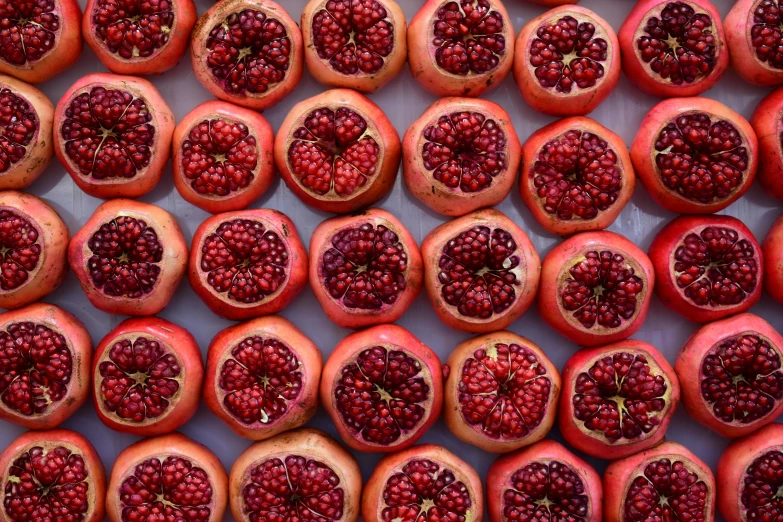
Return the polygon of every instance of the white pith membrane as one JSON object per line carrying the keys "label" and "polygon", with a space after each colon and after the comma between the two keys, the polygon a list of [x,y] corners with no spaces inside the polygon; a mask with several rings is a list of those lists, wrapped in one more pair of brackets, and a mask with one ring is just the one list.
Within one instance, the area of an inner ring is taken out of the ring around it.
{"label": "white pith membrane", "polygon": [[[126,63],[148,62],[158,58],[161,53],[165,51],[170,42],[170,35],[177,34],[179,19],[177,8],[178,0],[169,0],[160,3],[146,2],[131,2],[119,3],[114,0],[95,0],[90,21],[93,27],[94,35],[106,52],[110,53],[113,59]],[[122,42],[113,50],[107,42],[107,38],[100,34],[99,25],[103,26],[107,30],[113,27],[123,34]],[[155,43],[151,50],[140,50],[138,45],[133,45],[130,51],[130,56],[123,56],[123,51],[126,55],[129,51],[123,44],[128,41],[138,40],[145,41],[149,46],[149,40],[155,37],[164,41]],[[104,21],[99,20],[99,15],[103,17]],[[162,10],[161,5],[169,7]],[[158,33],[154,32],[159,26]]]}
{"label": "white pith membrane", "polygon": [[771,445],[758,450],[756,454],[746,461],[747,464],[740,475],[738,485],[739,489],[737,511],[743,521],[752,522],[758,520],[776,520],[783,516],[783,447],[776,445]]}
{"label": "white pith membrane", "polygon": [[[47,263],[46,235],[43,229],[34,218],[20,208],[9,205],[0,206],[0,275],[0,294],[13,294],[22,289],[32,282]],[[12,287],[8,284],[6,276],[7,267],[18,267],[24,270],[27,275],[26,279],[18,285]],[[22,219],[33,228],[37,235],[34,242],[30,243],[29,231],[17,236],[16,228],[12,222],[14,217]],[[31,257],[37,257],[34,267],[28,270],[31,265]],[[39,252],[36,254],[29,249],[35,249]]]}
{"label": "white pith membrane", "polygon": [[[24,55],[23,61],[17,60],[9,61],[5,52],[0,56],[0,60],[20,70],[30,70],[35,68],[58,48],[62,34],[63,16],[59,0],[45,1],[39,0],[35,2],[36,9],[32,10],[34,15],[28,18],[16,8],[15,11],[16,17],[12,17],[5,11],[4,18],[9,21],[17,21],[12,26],[17,28],[16,34],[20,37],[15,43],[19,46],[9,50],[20,52]],[[30,36],[22,37],[23,32],[28,33],[32,28],[44,31],[51,36],[51,43],[43,54],[36,59],[29,59],[24,45],[30,41]],[[5,7],[7,9],[16,7],[16,3],[8,1]],[[9,34],[13,34],[8,28]],[[42,4],[46,8],[41,8]]]}

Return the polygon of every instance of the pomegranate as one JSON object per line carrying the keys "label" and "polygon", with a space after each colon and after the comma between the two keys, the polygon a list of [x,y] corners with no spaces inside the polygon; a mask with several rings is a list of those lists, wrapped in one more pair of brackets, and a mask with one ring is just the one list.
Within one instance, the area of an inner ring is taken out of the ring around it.
{"label": "pomegranate", "polygon": [[484,510],[481,478],[471,466],[443,447],[431,444],[415,446],[386,456],[378,463],[365,487],[362,502],[362,516],[365,522],[418,521],[441,521],[482,522]]}
{"label": "pomegranate", "polygon": [[353,449],[364,452],[391,452],[410,447],[431,427],[440,415],[443,402],[443,369],[438,355],[411,333],[400,326],[391,324],[378,326],[347,335],[335,348],[326,362],[320,387],[321,401],[344,441]]}
{"label": "pomegranate", "polygon": [[32,195],[14,191],[0,191],[0,308],[12,309],[21,307],[41,299],[59,287],[65,276],[67,269],[66,254],[69,238],[69,230],[57,212],[44,201]]}
{"label": "pomegranate", "polygon": [[577,232],[605,229],[612,224],[633,195],[636,179],[626,146],[621,137],[594,120],[584,117],[571,117],[554,122],[533,133],[524,144],[522,151],[523,162],[520,173],[520,195],[537,221],[549,232],[562,235],[570,235]]}
{"label": "pomegranate", "polygon": [[709,0],[639,0],[620,28],[619,37],[623,69],[627,77],[645,94],[662,97],[685,97],[698,95],[713,87],[724,74],[729,64],[729,54],[719,12]]}
{"label": "pomegranate", "polygon": [[783,84],[783,53],[781,49],[781,27],[783,23],[779,0],[738,0],[724,20],[726,41],[731,57],[731,63],[736,73],[750,83],[762,86],[770,86]]}
{"label": "pomegranate", "polygon": [[763,241],[762,247],[764,266],[763,286],[767,293],[778,302],[783,303],[783,215],[774,222]]}
{"label": "pomegranate", "polygon": [[542,349],[530,340],[508,331],[500,331],[470,339],[458,345],[451,353],[446,364],[449,370],[445,385],[445,422],[457,438],[491,452],[504,453],[535,443],[545,437],[553,425],[561,387],[560,375],[556,366],[551,362]]}
{"label": "pomegranate", "polygon": [[191,36],[191,61],[196,77],[213,96],[251,109],[263,109],[273,106],[293,91],[301,79],[303,70],[303,43],[299,27],[281,6],[270,0],[223,0],[218,2],[199,18]]}
{"label": "pomegranate", "polygon": [[326,220],[316,227],[311,237],[310,249],[309,278],[311,287],[324,313],[337,325],[346,328],[356,328],[397,321],[411,305],[419,294],[423,284],[423,263],[416,241],[400,221],[387,211],[380,209],[369,209],[352,215],[336,217]]}
{"label": "pomegranate", "polygon": [[168,433],[184,425],[195,413],[198,407],[204,374],[204,368],[199,347],[193,336],[184,328],[158,317],[126,319],[104,337],[98,347],[92,364],[93,398],[98,417],[105,425],[116,431],[147,436]]}
{"label": "pomegranate", "polygon": [[445,223],[431,231],[423,241],[421,250],[424,261],[425,287],[430,300],[439,318],[448,326],[468,332],[484,333],[506,328],[524,313],[533,302],[538,289],[541,270],[540,258],[528,236],[520,227],[504,214],[494,209],[482,209]]}
{"label": "pomegranate", "polygon": [[279,316],[266,316],[224,329],[213,338],[209,348],[206,377],[203,395],[206,403],[213,413],[241,436],[255,440],[263,440],[306,423],[315,413],[318,401],[318,390],[322,367],[322,357],[319,348],[289,321]]}
{"label": "pomegranate", "polygon": [[89,393],[89,371],[92,354],[92,342],[86,327],[73,315],[55,305],[36,303],[19,309],[0,314],[0,408],[0,418],[31,429],[50,429],[59,425],[84,404]]}
{"label": "pomegranate", "polygon": [[191,33],[196,21],[196,8],[192,0],[167,0],[162,2],[145,0],[88,0],[82,23],[82,31],[87,44],[106,67],[114,73],[133,75],[158,74],[169,70],[178,63],[186,51]]}
{"label": "pomegranate", "polygon": [[152,83],[140,78],[103,73],[93,73],[83,77],[70,87],[57,104],[54,119],[54,148],[59,159],[78,187],[90,196],[107,199],[121,197],[135,198],[150,192],[158,183],[169,157],[174,124],[173,113]]}
{"label": "pomegranate", "polygon": [[436,212],[450,216],[459,216],[481,208],[494,206],[502,202],[512,189],[521,157],[520,144],[508,113],[495,103],[485,100],[466,98],[444,98],[433,103],[406,131],[403,141],[403,172],[406,185],[414,196]]}
{"label": "pomegranate", "polygon": [[23,434],[6,447],[0,455],[0,490],[3,502],[0,511],[0,520],[7,522],[66,522],[102,522],[104,518],[104,503],[106,492],[105,472],[99,456],[89,441],[79,433],[63,429],[45,431],[30,431]]}
{"label": "pomegranate", "polygon": [[758,139],[759,152],[758,173],[758,180],[763,189],[769,194],[779,200],[783,200],[783,179],[780,174],[783,170],[783,89],[777,89],[764,98],[759,104],[752,115],[750,123]]}
{"label": "pomegranate", "polygon": [[275,138],[274,156],[278,169],[289,188],[306,204],[325,212],[346,213],[368,206],[378,201],[392,189],[400,162],[400,140],[395,128],[380,108],[362,94],[346,89],[332,89],[298,103],[288,113]]}
{"label": "pomegranate", "polygon": [[407,53],[407,42],[405,16],[395,0],[309,0],[302,13],[301,22],[304,45],[304,57],[309,73],[326,86],[350,88],[364,93],[373,93],[397,76],[405,64]]}
{"label": "pomegranate", "polygon": [[311,520],[321,522],[355,522],[358,518],[362,483],[360,470],[353,456],[327,435],[315,429],[300,429],[279,435],[269,440],[254,443],[235,461],[230,473],[230,487],[231,511],[236,522]]}
{"label": "pomegranate", "polygon": [[70,68],[80,56],[83,48],[80,21],[82,14],[77,0],[5,0],[0,7],[0,74],[8,74],[28,83],[43,83]]}
{"label": "pomegranate", "polygon": [[716,485],[714,477],[709,467],[685,447],[675,442],[665,442],[655,447],[610,463],[604,474],[603,485],[605,494],[604,507],[604,518],[605,522],[679,521],[708,522],[715,520]]}
{"label": "pomegranate", "polygon": [[194,235],[189,260],[189,281],[194,291],[215,314],[236,321],[279,312],[300,293],[307,283],[307,256],[295,226],[288,216],[276,210],[264,209],[250,209],[242,211],[224,213],[210,217],[199,226]]}
{"label": "pomegranate", "polygon": [[615,459],[622,458],[649,448],[662,441],[680,397],[680,385],[673,369],[655,347],[643,341],[627,340],[596,348],[583,349],[577,352],[567,361],[563,370],[564,389],[558,416],[560,432],[567,442],[576,449],[594,457]]}
{"label": "pomegranate", "polygon": [[514,33],[510,17],[500,0],[426,0],[411,21],[407,32],[408,60],[412,75],[426,90],[440,97],[451,96],[464,96],[477,97],[497,87],[512,69],[514,49],[513,45]]}
{"label": "pomegranate", "polygon": [[693,322],[704,323],[746,311],[758,301],[761,294],[763,275],[762,251],[751,232],[740,220],[729,216],[680,216],[669,223],[656,235],[650,247],[649,254],[655,268],[657,283],[655,292],[665,305]]}
{"label": "pomegranate", "polygon": [[154,205],[126,199],[116,199],[101,204],[71,241],[68,250],[68,260],[88,299],[97,308],[110,314],[142,316],[158,314],[169,303],[185,272],[188,252],[186,243],[179,225],[173,216],[161,208]]}
{"label": "pomegranate", "polygon": [[619,80],[621,68],[617,36],[610,24],[591,10],[573,5],[561,5],[531,20],[524,26],[515,43],[514,77],[523,99],[535,110],[555,116],[585,115],[597,108],[614,90]]}
{"label": "pomegranate", "polygon": [[526,0],[527,2],[539,5],[552,7],[560,5],[570,4],[574,4],[579,3],[579,0]]}
{"label": "pomegranate", "polygon": [[106,502],[107,515],[111,522],[128,522],[145,520],[182,521],[221,522],[226,509],[228,490],[226,472],[217,457],[206,447],[177,432],[166,435],[143,439],[120,452],[115,461],[110,477]]}
{"label": "pomegranate", "polygon": [[274,178],[273,143],[273,132],[271,126],[264,117],[257,112],[220,101],[208,101],[195,108],[177,125],[173,135],[173,166],[175,187],[183,199],[208,212],[215,213],[245,209],[268,190]]}
{"label": "pomegranate", "polygon": [[490,522],[524,521],[602,522],[602,494],[601,478],[591,466],[556,441],[545,440],[523,449],[500,457],[490,466],[487,477],[487,500]]}

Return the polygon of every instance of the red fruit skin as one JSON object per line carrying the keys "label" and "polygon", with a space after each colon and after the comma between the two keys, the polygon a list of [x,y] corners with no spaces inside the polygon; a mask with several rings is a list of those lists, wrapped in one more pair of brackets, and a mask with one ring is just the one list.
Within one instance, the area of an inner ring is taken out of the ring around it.
{"label": "red fruit skin", "polygon": [[781,134],[783,130],[783,89],[776,89],[769,94],[759,103],[750,119],[750,123],[758,139],[759,157],[757,178],[762,188],[769,194],[779,200],[783,200],[783,150],[781,142]]}
{"label": "red fruit skin", "polygon": [[726,41],[731,58],[731,65],[735,72],[746,81],[754,85],[763,86],[773,86],[783,84],[783,70],[770,67],[758,59],[756,52],[751,43],[751,29],[754,24],[754,15],[757,8],[761,4],[761,0],[738,0],[726,16],[724,23]]}
{"label": "red fruit skin", "polygon": [[[461,216],[479,209],[498,205],[507,197],[513,187],[520,161],[521,147],[510,117],[504,109],[493,102],[481,99],[449,97],[438,100],[429,107],[406,131],[403,138],[403,175],[406,186],[413,195],[434,211],[449,216]],[[497,122],[506,139],[506,167],[501,173],[494,177],[490,186],[478,192],[466,192],[458,188],[450,188],[433,177],[434,170],[427,169],[422,160],[422,147],[426,140],[423,135],[426,128],[437,123],[440,117],[461,111],[478,112]]]}
{"label": "red fruit skin", "polygon": [[[621,70],[619,54],[620,45],[617,36],[609,23],[591,10],[573,5],[560,5],[529,21],[519,34],[515,42],[513,74],[521,96],[530,107],[542,113],[554,116],[572,116],[589,114],[599,106],[615,89],[619,81]],[[596,37],[603,37],[609,43],[607,59],[604,63],[604,75],[595,86],[589,89],[578,88],[575,94],[557,93],[554,89],[548,90],[541,86],[535,74],[535,68],[529,64],[529,51],[532,39],[536,38],[536,33],[541,26],[554,22],[565,16],[573,16],[580,21],[589,20],[598,28],[603,29],[603,34],[597,32]]]}
{"label": "red fruit skin", "polygon": [[[318,392],[323,363],[320,349],[292,323],[280,316],[266,316],[250,320],[221,330],[212,340],[209,347],[203,394],[205,403],[213,413],[240,436],[252,440],[266,440],[278,434],[298,427],[309,421],[316,412],[318,405]],[[295,401],[289,401],[287,412],[281,418],[262,426],[249,426],[239,421],[222,406],[222,394],[219,385],[222,364],[231,353],[232,349],[244,339],[253,336],[258,336],[264,339],[276,339],[282,342],[295,352],[303,369],[303,378],[302,391]]]}
{"label": "red fruit skin", "polygon": [[[81,78],[72,85],[61,98],[55,109],[54,122],[54,150],[60,162],[80,189],[90,196],[103,199],[124,198],[137,198],[151,191],[159,182],[169,158],[171,143],[175,122],[173,113],[155,86],[145,79],[108,73],[92,73]],[[66,118],[66,113],[73,99],[97,86],[129,92],[135,97],[144,99],[150,111],[151,119],[150,123],[155,129],[155,135],[152,147],[152,158],[147,166],[139,171],[131,178],[114,177],[102,180],[80,173],[77,165],[66,155],[65,148],[66,142],[62,135],[62,128]]]}
{"label": "red fruit skin", "polygon": [[[656,445],[664,439],[666,431],[680,398],[680,385],[674,370],[662,354],[651,344],[633,339],[629,339],[596,348],[582,349],[571,356],[564,366],[562,374],[563,388],[562,397],[559,404],[558,421],[560,432],[569,445],[582,452],[594,457],[601,458],[619,459],[643,451]],[[581,429],[575,415],[572,399],[575,393],[575,381],[579,374],[588,370],[598,359],[623,351],[643,354],[650,363],[654,363],[666,377],[667,385],[665,409],[660,416],[660,423],[644,438],[630,442],[625,437],[620,444],[613,443],[590,436]]]}
{"label": "red fruit skin", "polygon": [[[764,270],[764,261],[761,249],[751,231],[739,220],[730,216],[714,215],[710,216],[680,216],[671,221],[659,231],[650,245],[649,256],[654,266],[657,281],[655,289],[658,297],[667,307],[693,322],[702,323],[713,321],[749,310],[760,299]],[[740,304],[709,307],[700,306],[684,297],[672,275],[675,253],[682,240],[690,233],[702,230],[709,226],[723,226],[735,229],[750,242],[756,253],[758,268],[757,283],[755,288]]]}
{"label": "red fruit skin", "polygon": [[570,4],[575,4],[579,3],[579,0],[527,0],[527,2],[538,5],[554,7],[555,6]]}
{"label": "red fruit skin", "polygon": [[[273,148],[274,138],[272,128],[266,119],[258,112],[240,107],[227,102],[213,100],[205,102],[195,108],[178,123],[173,133],[172,149],[174,182],[175,188],[186,201],[212,214],[223,212],[241,210],[248,207],[268,190],[274,180],[275,170],[273,158]],[[242,123],[248,127],[249,135],[255,137],[258,162],[253,172],[254,178],[248,187],[232,192],[228,196],[206,195],[198,192],[191,186],[191,180],[186,177],[183,167],[183,142],[188,140],[191,130],[201,122],[209,119],[218,119],[230,122]]]}
{"label": "red fruit skin", "polygon": [[[399,220],[390,213],[382,209],[372,208],[347,216],[341,216],[328,219],[319,224],[313,232],[310,244],[309,279],[311,288],[322,309],[329,319],[340,327],[355,329],[380,324],[396,322],[411,306],[421,291],[423,284],[423,265],[422,258],[415,239]],[[385,304],[379,309],[346,308],[332,297],[324,283],[322,258],[325,252],[332,247],[332,238],[342,230],[360,225],[366,223],[371,223],[375,227],[381,225],[394,232],[403,246],[407,255],[407,268],[405,273],[406,287],[393,304]]]}
{"label": "red fruit skin", "polygon": [[[373,327],[350,334],[337,344],[325,364],[320,385],[320,394],[321,402],[332,420],[339,434],[345,443],[353,449],[362,452],[384,453],[398,451],[409,447],[422,437],[440,416],[443,404],[443,369],[438,355],[429,347],[407,330],[394,324],[387,324]],[[365,441],[345,424],[338,411],[334,392],[342,373],[343,367],[356,357],[361,351],[374,346],[383,346],[389,348],[401,348],[418,359],[425,367],[431,377],[430,388],[431,403],[426,407],[428,411],[424,420],[407,438],[402,438],[392,444],[383,446]]]}
{"label": "red fruit skin", "polygon": [[775,221],[762,242],[762,248],[764,264],[764,289],[772,298],[783,304],[783,215]]}
{"label": "red fruit skin", "polygon": [[600,475],[587,463],[558,442],[551,440],[543,440],[532,445],[497,458],[490,467],[487,474],[487,503],[490,522],[503,522],[508,519],[504,517],[503,508],[503,497],[505,489],[513,489],[511,485],[511,479],[517,471],[531,464],[555,461],[563,463],[570,467],[579,477],[585,487],[585,493],[589,498],[589,508],[586,514],[579,519],[588,522],[602,522],[602,511],[603,489]]}
{"label": "red fruit skin", "polygon": [[694,83],[684,83],[678,86],[660,80],[660,76],[652,74],[649,65],[643,62],[636,52],[636,38],[642,34],[648,18],[658,15],[650,12],[654,9],[660,10],[669,0],[639,0],[623,23],[618,33],[622,60],[622,67],[625,74],[640,91],[651,96],[668,98],[697,96],[712,88],[721,78],[729,66],[729,53],[719,11],[709,0],[684,0],[697,12],[705,12],[710,16],[717,45],[715,62],[712,71]]}

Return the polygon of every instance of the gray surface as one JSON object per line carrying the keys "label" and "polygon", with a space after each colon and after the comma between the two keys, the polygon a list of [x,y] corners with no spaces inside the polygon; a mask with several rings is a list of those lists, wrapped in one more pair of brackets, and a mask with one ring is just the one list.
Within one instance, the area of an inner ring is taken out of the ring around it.
{"label": "gray surface", "polygon": [[[30,191],[53,204],[74,234],[101,201],[82,194],[56,159]],[[629,145],[644,115],[657,100],[640,94],[624,76],[615,92],[591,115],[620,134]],[[372,97],[386,112],[401,134],[435,99],[414,81],[406,67],[401,75]],[[162,316],[189,329],[197,338],[204,354],[213,335],[232,323],[212,315],[184,281]],[[658,208],[639,184],[633,199],[610,229],[627,236],[646,251],[656,232],[675,215]],[[655,344],[672,363],[678,350],[696,326],[668,310],[655,299],[646,322],[635,337]],[[326,358],[340,339],[348,333],[327,321],[309,288],[282,313],[316,342]],[[197,414],[181,431],[211,448],[228,468],[250,442],[237,436],[203,406]],[[445,360],[454,346],[470,336],[441,325],[423,294],[399,323],[424,340]],[[153,80],[179,120],[195,106],[211,97],[194,77],[188,56],[176,68]],[[69,274],[63,286],[46,299],[71,311],[86,323],[96,343],[124,318],[96,311],[83,295],[73,274]],[[98,449],[108,473],[118,452],[138,438],[113,432],[97,419],[91,401],[63,425],[87,435]],[[720,453],[728,442],[690,419],[680,407],[668,430],[668,438],[685,444],[714,469]],[[380,205],[401,219],[419,242],[430,230],[446,220],[413,200],[399,177],[392,193]],[[328,216],[305,207],[279,179],[254,206],[281,209],[293,219],[306,245],[315,226]],[[727,209],[726,213],[743,219],[760,241],[780,212],[781,204],[754,186],[746,196]],[[525,106],[510,76],[497,90],[486,96],[508,110],[522,143],[534,130],[554,120]],[[160,185],[142,200],[164,207],[176,216],[188,240],[208,214],[182,200],[172,185],[170,164]],[[510,328],[538,343],[560,369],[576,347],[543,324],[536,311],[531,310]],[[748,86],[730,70],[716,87],[705,95],[723,102],[747,117],[769,89]],[[537,225],[515,190],[499,207],[527,231],[542,257],[559,240]],[[494,456],[456,440],[440,420],[421,440],[442,445],[464,457],[483,477]],[[105,70],[87,47],[75,67],[41,87],[55,104],[71,84],[86,73]],[[276,131],[292,104],[326,89],[306,74],[295,92],[265,114]],[[583,0],[582,5],[599,12],[617,31],[633,4],[631,0]],[[545,9],[516,0],[505,1],[516,32]],[[783,330],[783,319],[776,304],[766,294],[752,310]],[[356,454],[366,481],[381,455]],[[0,421],[0,448],[24,430]],[[310,424],[336,436],[335,428],[321,409]],[[293,18],[298,20],[306,0],[288,0],[283,3]],[[399,0],[408,20],[414,15],[421,0]],[[732,4],[732,0],[714,0],[724,17]],[[195,0],[200,14],[213,4],[208,0]],[[600,473],[606,463],[592,460]],[[556,427],[549,437],[560,439]]]}

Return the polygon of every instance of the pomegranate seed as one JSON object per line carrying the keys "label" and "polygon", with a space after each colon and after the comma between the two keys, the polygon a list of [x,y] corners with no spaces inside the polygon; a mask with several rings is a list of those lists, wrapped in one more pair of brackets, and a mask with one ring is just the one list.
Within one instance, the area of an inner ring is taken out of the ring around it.
{"label": "pomegranate seed", "polygon": [[703,480],[700,480],[698,475],[690,470],[685,462],[664,458],[646,464],[643,476],[638,476],[632,481],[625,497],[624,510],[624,519],[630,521],[663,520],[682,520],[706,522],[705,511],[708,495],[714,494]]}
{"label": "pomegranate seed", "polygon": [[585,522],[590,508],[590,500],[583,482],[578,473],[562,462],[554,460],[546,462],[533,462],[516,471],[510,479],[510,483],[513,489],[508,489],[503,492],[503,517],[509,522],[562,520],[572,522]]}
{"label": "pomegranate seed", "polygon": [[740,500],[745,511],[743,515],[748,520],[774,520],[783,515],[783,504],[778,497],[778,492],[783,485],[783,453],[776,450],[766,452],[755,459],[749,464],[740,483],[741,487]]}
{"label": "pomegranate seed", "polygon": [[780,2],[773,0],[763,0],[754,8],[753,17],[753,24],[750,30],[750,42],[756,53],[756,57],[770,67],[778,70],[783,69],[783,52],[781,52],[781,46],[783,42],[783,35],[781,28],[783,21],[781,14]]}
{"label": "pomegranate seed", "polygon": [[60,30],[60,15],[54,12],[57,8],[55,0],[0,0],[0,59],[14,65],[21,65],[41,60],[53,49],[56,39],[56,35]]}
{"label": "pomegranate seed", "polygon": [[6,172],[16,163],[22,160],[27,152],[26,148],[32,140],[39,126],[38,115],[28,101],[17,95],[7,88],[1,88],[0,93],[0,173]]}
{"label": "pomegranate seed", "polygon": [[502,33],[504,21],[501,14],[493,9],[488,0],[461,0],[448,2],[438,10],[433,23],[433,44],[436,48],[435,56],[438,66],[455,75],[482,74],[490,72],[498,66],[501,56],[505,54],[506,48],[505,38]]}
{"label": "pomegranate seed", "polygon": [[386,482],[383,493],[385,506],[381,515],[383,522],[391,522],[399,520],[417,520],[435,521],[447,520],[461,521],[472,505],[472,500],[467,487],[463,482],[457,481],[453,471],[436,462],[426,459],[417,459],[407,463],[400,472],[393,474]]}
{"label": "pomegranate seed", "polygon": [[16,289],[23,285],[28,279],[29,273],[36,269],[42,252],[42,246],[39,242],[39,232],[32,222],[11,210],[3,209],[0,214],[0,289],[7,291]]}
{"label": "pomegranate seed", "polygon": [[149,57],[167,44],[175,21],[172,0],[97,0],[92,19],[96,34],[109,50],[126,60]]}

